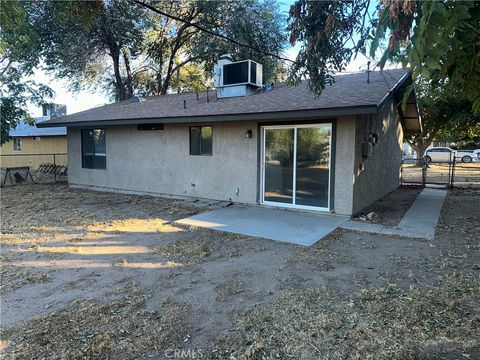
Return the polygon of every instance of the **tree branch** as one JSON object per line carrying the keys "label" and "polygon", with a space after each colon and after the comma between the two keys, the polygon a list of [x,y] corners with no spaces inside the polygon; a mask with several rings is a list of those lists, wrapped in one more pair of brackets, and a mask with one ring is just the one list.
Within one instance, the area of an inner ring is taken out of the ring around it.
{"label": "tree branch", "polygon": [[260,49],[250,45],[239,42],[227,36],[217,33],[206,28],[196,23],[191,22],[174,15],[169,14],[157,9],[150,5],[138,0],[129,0],[141,6],[144,6],[152,11],[175,20],[186,24],[206,33],[230,42],[236,45],[247,48],[256,52],[279,59],[280,60],[289,62],[296,63],[295,61]]}

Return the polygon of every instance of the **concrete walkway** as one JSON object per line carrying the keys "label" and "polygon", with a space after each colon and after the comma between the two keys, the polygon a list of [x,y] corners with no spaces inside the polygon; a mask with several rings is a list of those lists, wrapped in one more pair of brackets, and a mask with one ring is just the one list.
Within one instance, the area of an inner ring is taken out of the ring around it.
{"label": "concrete walkway", "polygon": [[392,235],[397,235],[415,238],[421,238],[429,240],[433,240],[435,235],[436,228],[447,191],[443,190],[426,188],[419,194],[414,202],[402,219],[397,227],[387,227],[382,225],[350,220],[342,224],[341,228],[349,230],[383,234]]}
{"label": "concrete walkway", "polygon": [[235,233],[304,245],[308,246],[313,244],[330,233],[343,223],[348,221],[348,217],[329,214],[319,214],[269,208],[249,206],[232,206],[207,212],[177,221],[180,224],[202,227]]}

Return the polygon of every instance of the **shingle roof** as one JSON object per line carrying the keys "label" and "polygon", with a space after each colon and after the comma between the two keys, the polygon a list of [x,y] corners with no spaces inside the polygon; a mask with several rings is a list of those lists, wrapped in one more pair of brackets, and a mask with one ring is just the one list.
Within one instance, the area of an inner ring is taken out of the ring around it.
{"label": "shingle roof", "polygon": [[[20,121],[17,125],[15,129],[10,131],[9,134],[10,137],[17,137],[50,136],[66,136],[66,127],[46,128],[38,128],[34,125],[27,125],[24,121]],[[35,117],[35,123],[44,122],[50,118],[48,115],[43,117]]]}
{"label": "shingle roof", "polygon": [[[297,86],[289,86],[285,84],[275,84],[271,91],[260,91],[250,96],[216,99],[215,91],[210,90],[209,94],[210,102],[207,102],[207,92],[198,92],[199,101],[195,92],[187,93],[173,94],[162,96],[144,97],[140,103],[133,103],[128,100],[95,108],[44,122],[40,126],[76,125],[78,123],[97,121],[148,119],[155,119],[160,121],[164,119],[215,116],[242,114],[255,114],[337,108],[378,106],[382,100],[407,74],[403,69],[370,72],[370,82],[367,83],[367,73],[340,74],[335,77],[335,83],[326,87],[321,96],[316,98],[308,89],[306,80]],[[183,107],[186,99],[186,108]]]}

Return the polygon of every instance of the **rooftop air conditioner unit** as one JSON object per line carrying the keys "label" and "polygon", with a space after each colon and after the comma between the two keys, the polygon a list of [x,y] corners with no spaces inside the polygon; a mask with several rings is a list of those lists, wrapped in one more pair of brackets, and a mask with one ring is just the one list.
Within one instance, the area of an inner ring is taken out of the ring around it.
{"label": "rooftop air conditioner unit", "polygon": [[243,60],[245,61],[231,62],[233,63],[224,64],[223,67],[221,82],[221,86],[249,85],[258,87],[262,87],[262,65],[254,61],[250,60]]}
{"label": "rooftop air conditioner unit", "polygon": [[263,83],[262,75],[263,73],[263,66],[255,61],[247,60],[232,62],[227,59],[221,59],[215,67],[214,74],[214,84],[217,89],[217,96],[220,98],[238,96],[246,96],[254,93],[257,89],[262,87]]}

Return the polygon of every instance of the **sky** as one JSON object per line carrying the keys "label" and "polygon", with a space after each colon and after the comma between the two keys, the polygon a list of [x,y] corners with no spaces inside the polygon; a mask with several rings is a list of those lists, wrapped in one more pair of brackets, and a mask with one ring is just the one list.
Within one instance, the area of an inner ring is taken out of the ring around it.
{"label": "sky", "polygon": [[[59,80],[55,79],[50,75],[41,70],[37,70],[32,78],[37,82],[49,85],[54,91],[56,95],[49,101],[60,104],[65,104],[67,107],[67,114],[72,114],[109,103],[110,101],[106,95],[100,91],[86,91],[72,92],[68,90],[68,82],[65,80]],[[368,58],[361,54],[359,54],[356,59],[352,60],[345,70],[348,72],[364,71],[367,67]],[[284,0],[279,2],[281,12],[284,16],[288,16],[288,11],[294,0]],[[288,48],[285,53],[286,57],[294,60],[300,48],[298,44],[294,47]],[[40,107],[30,104],[28,108],[31,115],[35,117],[43,115]]]}

